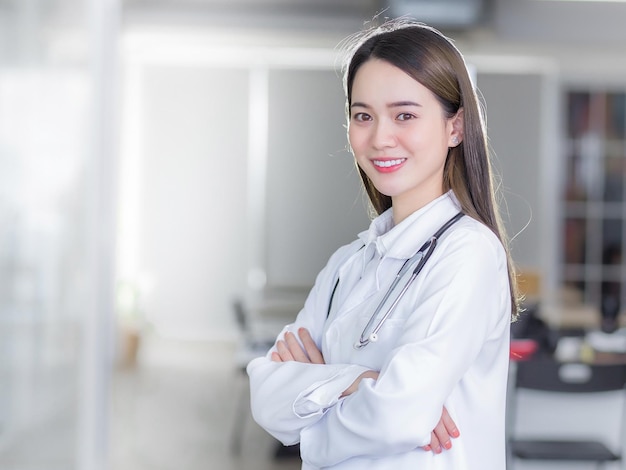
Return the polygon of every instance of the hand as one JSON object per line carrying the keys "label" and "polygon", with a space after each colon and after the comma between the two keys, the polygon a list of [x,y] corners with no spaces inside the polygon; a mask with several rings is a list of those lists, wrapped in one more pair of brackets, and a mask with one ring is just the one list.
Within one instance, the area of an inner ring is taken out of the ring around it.
{"label": "hand", "polygon": [[373,378],[374,380],[378,380],[379,372],[372,370],[368,370],[357,377],[357,379],[351,384],[349,388],[344,391],[339,397],[342,398],[348,396],[357,391],[360,381],[365,378]]}
{"label": "hand", "polygon": [[441,418],[440,420],[431,434],[431,443],[422,448],[427,451],[431,450],[436,454],[442,453],[443,449],[449,450],[452,446],[451,438],[457,438],[460,434],[456,425],[449,415],[446,408],[444,406]]}
{"label": "hand", "polygon": [[292,332],[285,332],[284,339],[276,342],[276,351],[271,353],[271,360],[275,362],[281,362],[294,361],[306,363],[321,364],[325,364],[323,356],[321,352],[317,347],[310,334],[306,328],[299,328],[298,335],[302,343],[302,347],[296,337]]}

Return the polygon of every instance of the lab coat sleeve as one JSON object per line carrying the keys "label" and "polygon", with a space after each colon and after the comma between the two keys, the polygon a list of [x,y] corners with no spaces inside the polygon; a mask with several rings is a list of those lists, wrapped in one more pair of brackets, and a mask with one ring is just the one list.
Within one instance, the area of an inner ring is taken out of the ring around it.
{"label": "lab coat sleeve", "polygon": [[276,363],[264,357],[253,360],[248,367],[251,385],[251,409],[255,421],[269,433],[285,445],[291,445],[299,442],[301,430],[321,419],[324,413],[339,402],[341,393],[350,386],[365,369],[360,366],[345,364],[326,365],[300,363],[295,361]]}
{"label": "lab coat sleeve", "polygon": [[[340,396],[366,368],[361,366],[348,364],[310,364],[291,361],[282,363],[271,361],[271,353],[276,350],[274,345],[264,357],[256,358],[249,363],[247,369],[250,381],[252,415],[257,423],[286,446],[299,442],[301,430],[319,420],[327,410],[337,404]],[[318,276],[315,284],[295,322],[285,327],[276,340],[281,339],[288,330],[296,334],[300,327],[307,328],[320,349],[322,334],[327,314],[328,301],[338,266],[355,250],[353,246],[347,246],[335,253]]]}
{"label": "lab coat sleeve", "polygon": [[[410,451],[429,443],[432,430],[439,421],[445,401],[477,357],[486,341],[500,341],[510,323],[510,299],[505,253],[498,241],[483,232],[456,230],[439,248],[440,257],[433,256],[429,270],[420,283],[424,293],[408,319],[399,341],[382,368],[378,380],[367,379],[361,381],[358,391],[341,401],[318,420],[302,430],[300,447],[303,461],[316,468],[331,466],[353,457],[375,458]],[[426,335],[417,335],[416,330],[421,315],[427,315],[431,318]],[[500,352],[508,355],[508,349]]]}

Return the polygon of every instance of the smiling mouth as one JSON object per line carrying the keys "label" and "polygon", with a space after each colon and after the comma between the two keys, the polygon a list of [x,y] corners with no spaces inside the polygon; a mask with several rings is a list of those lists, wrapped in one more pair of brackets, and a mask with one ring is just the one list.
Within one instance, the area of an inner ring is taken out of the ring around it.
{"label": "smiling mouth", "polygon": [[401,159],[383,160],[373,160],[373,163],[376,167],[381,168],[387,168],[394,167],[400,165],[406,161],[406,157]]}

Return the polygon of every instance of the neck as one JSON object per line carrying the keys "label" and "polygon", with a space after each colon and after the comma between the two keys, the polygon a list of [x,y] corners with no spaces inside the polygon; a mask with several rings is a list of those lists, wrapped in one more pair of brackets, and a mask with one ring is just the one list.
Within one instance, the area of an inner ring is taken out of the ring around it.
{"label": "neck", "polygon": [[392,204],[392,210],[394,225],[397,225],[405,219],[414,212],[419,209],[419,207],[414,210],[405,210],[405,208],[402,208],[394,202]]}
{"label": "neck", "polygon": [[444,194],[444,192],[442,191],[435,194],[432,194],[424,198],[406,198],[398,197],[392,198],[392,210],[394,225],[398,224],[415,212]]}

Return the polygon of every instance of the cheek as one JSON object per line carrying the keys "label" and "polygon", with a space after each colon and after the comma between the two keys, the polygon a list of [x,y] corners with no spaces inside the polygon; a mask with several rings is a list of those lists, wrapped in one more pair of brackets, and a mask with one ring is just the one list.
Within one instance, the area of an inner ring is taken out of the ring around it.
{"label": "cheek", "polygon": [[396,135],[396,140],[398,148],[403,152],[416,156],[416,157],[422,155],[428,151],[429,146],[432,146],[432,138],[427,131],[421,130],[415,130],[407,130]]}
{"label": "cheek", "polygon": [[440,127],[427,127],[416,130],[407,131],[398,137],[399,143],[406,148],[421,152],[438,155],[441,153],[447,153],[447,138]]}
{"label": "cheek", "polygon": [[350,126],[348,132],[348,139],[351,147],[356,156],[362,152],[364,148],[366,137],[364,131],[355,126]]}

